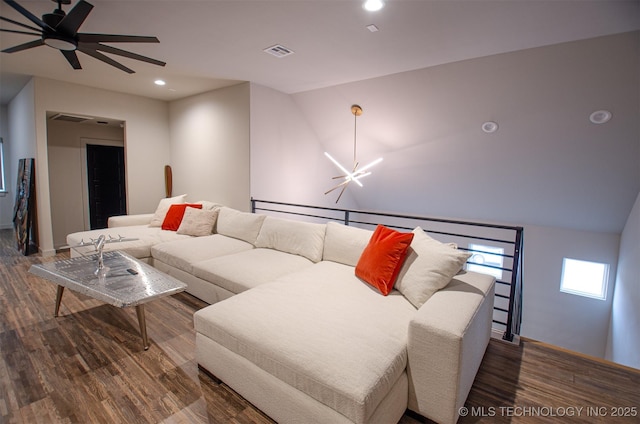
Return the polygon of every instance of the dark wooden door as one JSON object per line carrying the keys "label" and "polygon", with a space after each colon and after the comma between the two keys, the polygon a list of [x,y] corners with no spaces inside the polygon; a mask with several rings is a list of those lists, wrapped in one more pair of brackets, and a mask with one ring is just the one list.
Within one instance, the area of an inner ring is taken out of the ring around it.
{"label": "dark wooden door", "polygon": [[87,167],[89,210],[90,214],[90,229],[96,229],[107,228],[107,219],[111,216],[126,214],[126,199],[124,153],[124,147],[86,144],[87,158]]}

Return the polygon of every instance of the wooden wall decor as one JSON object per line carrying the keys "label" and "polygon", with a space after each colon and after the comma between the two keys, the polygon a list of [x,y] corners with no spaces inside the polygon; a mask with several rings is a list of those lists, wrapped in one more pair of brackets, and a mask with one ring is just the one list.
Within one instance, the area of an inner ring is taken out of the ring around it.
{"label": "wooden wall decor", "polygon": [[166,198],[168,198],[172,197],[172,170],[170,165],[165,165],[164,171],[165,175],[165,188]]}
{"label": "wooden wall decor", "polygon": [[16,196],[14,207],[13,221],[18,250],[26,256],[37,251],[35,216],[36,207],[35,202],[35,161],[33,158],[19,159]]}

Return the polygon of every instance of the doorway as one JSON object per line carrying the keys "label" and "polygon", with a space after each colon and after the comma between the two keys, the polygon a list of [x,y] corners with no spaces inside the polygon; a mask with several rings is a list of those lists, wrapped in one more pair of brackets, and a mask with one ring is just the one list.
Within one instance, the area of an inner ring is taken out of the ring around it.
{"label": "doorway", "polygon": [[[51,223],[53,239],[53,246],[57,249],[67,245],[66,236],[72,233],[91,229],[89,206],[89,192],[86,145],[96,145],[116,146],[126,149],[125,136],[125,122],[110,118],[98,117],[87,117],[81,122],[73,121],[71,118],[80,116],[64,115],[50,110],[47,114],[47,150],[49,185],[49,194],[51,205]],[[125,169],[125,182],[128,175]],[[124,200],[127,207],[128,201]]]}
{"label": "doorway", "polygon": [[86,149],[87,171],[87,180],[90,229],[98,229],[107,228],[107,221],[110,216],[126,214],[126,192],[125,175],[124,148],[120,146],[115,146],[87,144]]}

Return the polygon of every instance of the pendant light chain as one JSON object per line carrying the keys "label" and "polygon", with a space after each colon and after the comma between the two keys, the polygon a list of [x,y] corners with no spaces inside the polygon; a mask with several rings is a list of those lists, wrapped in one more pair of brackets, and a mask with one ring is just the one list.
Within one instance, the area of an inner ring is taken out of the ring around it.
{"label": "pendant light chain", "polygon": [[356,153],[357,132],[357,113],[354,113],[354,156],[353,160],[354,166],[354,168],[357,162],[356,159],[357,158]]}

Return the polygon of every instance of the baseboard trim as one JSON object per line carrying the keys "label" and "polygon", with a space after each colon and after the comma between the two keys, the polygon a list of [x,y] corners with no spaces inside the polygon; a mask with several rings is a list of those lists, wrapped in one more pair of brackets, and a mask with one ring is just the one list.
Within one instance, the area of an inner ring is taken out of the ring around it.
{"label": "baseboard trim", "polygon": [[55,249],[46,249],[48,250],[39,249],[39,251],[43,257],[50,257],[55,256],[57,252],[56,251]]}

